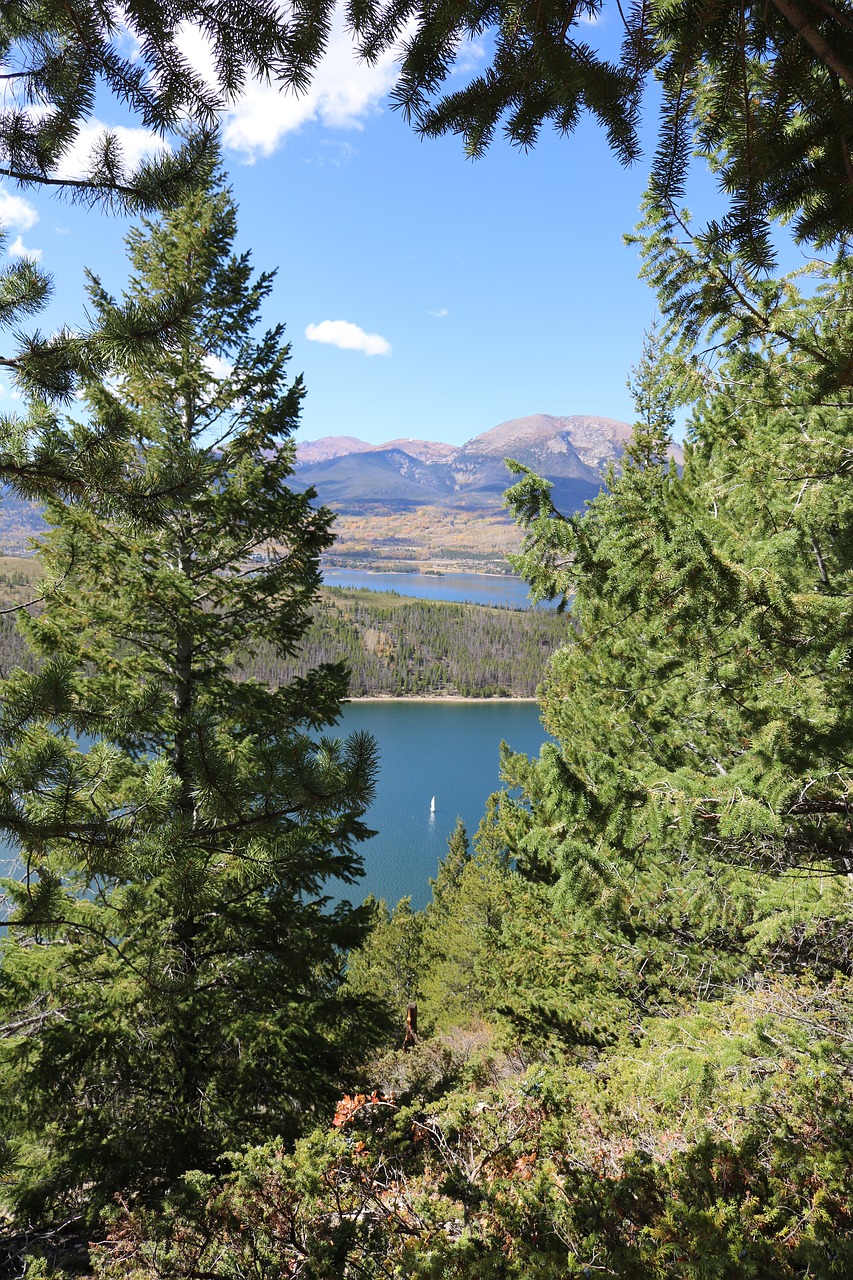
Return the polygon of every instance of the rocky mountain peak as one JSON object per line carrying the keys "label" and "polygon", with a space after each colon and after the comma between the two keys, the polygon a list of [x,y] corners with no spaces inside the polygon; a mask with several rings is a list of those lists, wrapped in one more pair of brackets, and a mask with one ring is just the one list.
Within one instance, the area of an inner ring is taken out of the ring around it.
{"label": "rocky mountain peak", "polygon": [[554,496],[568,509],[577,510],[601,488],[603,467],[619,458],[632,429],[627,423],[591,415],[560,416],[536,414],[504,422],[457,447],[444,443],[400,437],[376,447],[351,436],[331,437],[297,446],[297,482],[315,485],[320,498],[342,511],[388,503],[410,506],[435,504],[462,509],[502,511],[502,494],[513,481],[503,462],[512,456],[555,483]]}
{"label": "rocky mountain peak", "polygon": [[326,436],[313,441],[297,441],[296,454],[297,465],[304,465],[321,462],[355,453],[367,452],[375,447],[353,436]]}
{"label": "rocky mountain peak", "polygon": [[617,420],[591,415],[557,416],[545,414],[537,414],[504,422],[467,442],[462,451],[512,457],[514,452],[531,452],[545,459],[548,455],[575,454],[584,466],[599,471],[610,462],[617,460],[632,432],[631,425]]}

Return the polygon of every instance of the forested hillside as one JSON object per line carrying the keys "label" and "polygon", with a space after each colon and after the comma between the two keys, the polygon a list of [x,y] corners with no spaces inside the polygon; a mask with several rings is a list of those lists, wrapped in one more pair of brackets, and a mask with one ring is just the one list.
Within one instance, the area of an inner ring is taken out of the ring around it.
{"label": "forested hillside", "polygon": [[[567,618],[550,609],[517,610],[462,603],[418,600],[393,593],[323,587],[317,594],[311,622],[300,639],[295,657],[282,656],[261,636],[250,655],[238,656],[236,666],[242,675],[277,688],[305,675],[318,664],[343,662],[350,672],[350,697],[386,696],[534,697],[548,660],[566,637]],[[0,557],[0,609],[25,604],[33,614],[41,609],[38,560]],[[0,667],[34,670],[35,658],[21,638],[15,612],[0,613]]]}
{"label": "forested hillside", "polygon": [[[684,474],[667,463],[675,380],[691,372],[651,337],[634,381],[639,417],[622,472],[580,518],[558,515],[545,482],[522,469],[509,498],[526,533],[523,566],[542,595],[574,594],[572,632],[550,663],[542,693],[543,719],[553,738],[534,760],[504,752],[501,775],[512,787],[491,798],[472,847],[458,825],[423,912],[371,903],[375,928],[348,958],[346,987],[353,997],[380,999],[394,1030],[323,1124],[288,1150],[271,1143],[241,1153],[226,1176],[189,1176],[162,1211],[133,1206],[118,1215],[95,1259],[103,1280],[191,1277],[427,1277],[431,1280],[561,1280],[598,1275],[628,1280],[838,1280],[853,1274],[853,922],[850,749],[853,538],[848,477],[852,410],[821,402],[822,376],[844,374],[853,268],[844,260],[826,292],[788,281],[778,287],[786,315],[773,306],[766,338],[747,347],[733,322],[720,368],[704,371],[710,391],[694,405]],[[417,1007],[417,1032],[403,1035]]]}
{"label": "forested hillside", "polygon": [[[427,1277],[431,1280],[564,1280],[599,1275],[627,1280],[843,1280],[853,1269],[853,1146],[849,924],[851,891],[843,881],[764,877],[748,870],[641,859],[557,910],[549,887],[513,870],[507,813],[493,802],[471,846],[461,825],[454,833],[425,911],[375,904],[375,928],[367,944],[349,956],[348,985],[353,994],[381,995],[396,1028],[325,1122],[290,1152],[274,1142],[239,1154],[226,1178],[190,1176],[162,1212],[135,1206],[119,1212],[94,1259],[101,1280],[278,1277]],[[402,1051],[407,1005],[417,1005],[418,1033]]]}
{"label": "forested hillside", "polygon": [[273,685],[287,682],[321,662],[342,660],[350,671],[350,696],[454,695],[464,697],[534,697],[549,657],[565,639],[568,620],[552,610],[515,610],[449,602],[422,601],[390,593],[325,588],[319,594],[312,622],[300,644],[297,660],[276,660],[262,647],[244,672]]}

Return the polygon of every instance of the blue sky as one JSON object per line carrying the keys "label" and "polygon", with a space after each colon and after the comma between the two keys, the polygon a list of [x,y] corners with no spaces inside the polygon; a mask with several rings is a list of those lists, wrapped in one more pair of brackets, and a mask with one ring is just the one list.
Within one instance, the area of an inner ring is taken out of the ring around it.
{"label": "blue sky", "polygon": [[[458,138],[422,142],[387,104],[394,66],[358,67],[339,32],[308,94],[298,100],[257,85],[224,117],[224,160],[239,208],[239,245],[251,249],[257,269],[279,269],[266,320],[285,323],[292,348],[292,371],[303,371],[307,387],[300,439],[347,433],[375,443],[401,436],[459,443],[503,421],[532,413],[600,415],[633,420],[626,378],[639,357],[643,332],[655,316],[655,297],[637,278],[638,256],[621,239],[635,225],[647,164],[625,171],[608,151],[604,134],[588,121],[568,140],[545,131],[536,149],[524,155],[498,138],[484,159],[468,161]],[[55,299],[41,326],[81,322],[84,304],[83,267],[93,268],[113,291],[120,291],[126,272],[122,240],[128,224],[39,191],[19,192],[0,186],[0,215],[12,250],[34,252],[56,281]],[[97,105],[103,123],[122,126],[129,155],[151,147],[152,140],[108,102]],[[474,47],[467,60],[474,66],[483,55]],[[0,392],[8,405],[8,380]]]}

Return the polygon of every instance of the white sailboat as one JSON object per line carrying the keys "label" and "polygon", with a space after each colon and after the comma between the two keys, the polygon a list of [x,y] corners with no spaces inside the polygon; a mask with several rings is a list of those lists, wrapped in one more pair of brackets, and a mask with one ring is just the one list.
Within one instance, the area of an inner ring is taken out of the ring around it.
{"label": "white sailboat", "polygon": [[431,800],[430,809],[430,815],[434,816],[436,808],[435,796],[433,796]]}

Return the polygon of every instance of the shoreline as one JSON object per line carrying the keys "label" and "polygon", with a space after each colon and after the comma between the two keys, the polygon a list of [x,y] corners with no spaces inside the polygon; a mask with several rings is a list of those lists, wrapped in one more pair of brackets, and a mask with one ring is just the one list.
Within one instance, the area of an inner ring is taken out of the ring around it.
{"label": "shoreline", "polygon": [[[512,581],[523,582],[526,581],[514,573],[502,574],[479,570],[431,570],[418,568],[413,570],[393,569],[386,570],[380,569],[367,569],[363,568],[351,569],[341,567],[337,568],[330,566],[328,572],[341,574],[356,573],[375,576],[379,578],[392,575],[403,577],[430,577],[438,579],[449,577],[485,577],[499,581]],[[326,585],[325,580],[321,585]]]}
{"label": "shoreline", "polygon": [[534,697],[511,696],[507,697],[468,697],[460,695],[418,695],[406,696],[381,694],[350,697],[342,700],[342,706],[351,703],[382,702],[398,702],[402,703],[415,702],[441,702],[485,704],[520,703],[538,704],[539,700]]}

